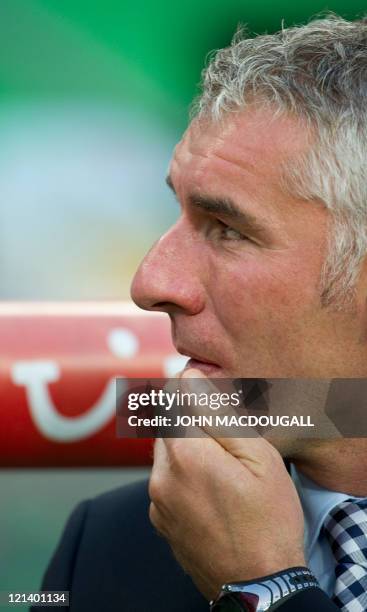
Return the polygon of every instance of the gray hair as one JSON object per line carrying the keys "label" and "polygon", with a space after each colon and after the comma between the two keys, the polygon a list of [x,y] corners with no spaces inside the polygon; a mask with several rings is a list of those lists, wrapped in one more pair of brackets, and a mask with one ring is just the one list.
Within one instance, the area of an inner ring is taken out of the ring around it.
{"label": "gray hair", "polygon": [[367,252],[367,181],[365,176],[367,156],[367,20],[349,22],[333,14],[301,26],[284,28],[276,34],[245,38],[242,29],[235,36],[230,46],[217,52],[203,73],[203,90],[194,107],[195,116],[219,120],[226,114],[243,109],[253,101],[276,108],[277,114],[288,113],[303,120],[314,137],[307,153],[287,163],[284,173],[288,190],[308,200],[318,199],[332,212],[333,229],[329,236],[328,254],[325,260],[320,289],[323,303],[343,305],[352,301],[353,291],[362,261]]}

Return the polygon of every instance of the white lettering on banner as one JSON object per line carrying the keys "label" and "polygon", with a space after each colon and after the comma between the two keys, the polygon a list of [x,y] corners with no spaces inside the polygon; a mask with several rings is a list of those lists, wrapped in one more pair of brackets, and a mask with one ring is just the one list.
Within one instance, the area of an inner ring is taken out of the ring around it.
{"label": "white lettering on banner", "polygon": [[67,417],[59,413],[52,401],[47,385],[60,379],[60,373],[58,365],[52,361],[34,361],[22,361],[15,363],[12,369],[12,379],[15,384],[26,387],[27,398],[32,418],[36,426],[45,437],[51,440],[61,442],[74,442],[90,436],[103,427],[114,415],[116,403],[115,380],[110,379],[98,401],[85,414],[75,417]]}
{"label": "white lettering on banner", "polygon": [[[54,405],[48,389],[48,384],[61,380],[60,369],[57,363],[52,360],[22,360],[15,363],[12,368],[11,375],[13,381],[16,385],[25,387],[28,402],[32,419],[35,425],[44,436],[50,440],[64,443],[73,442],[84,439],[92,435],[102,428],[115,415],[116,401],[116,389],[115,378],[109,379],[104,390],[99,398],[85,414],[75,417],[67,417],[61,414]],[[117,329],[110,332],[107,341],[109,347],[116,357],[133,357],[138,350],[138,340],[133,341],[133,335],[129,330]],[[126,344],[126,351],[124,352],[122,339],[129,340]],[[117,337],[119,342],[117,350]]]}
{"label": "white lettering on banner", "polygon": [[125,359],[133,357],[137,354],[139,346],[137,337],[129,330],[121,328],[117,328],[112,330],[108,333],[107,343],[111,352],[117,357]]}

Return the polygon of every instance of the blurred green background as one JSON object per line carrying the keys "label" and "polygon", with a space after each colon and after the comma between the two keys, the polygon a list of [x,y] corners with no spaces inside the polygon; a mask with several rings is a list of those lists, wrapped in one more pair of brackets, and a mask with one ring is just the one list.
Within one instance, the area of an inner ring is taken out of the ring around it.
{"label": "blurred green background", "polygon": [[[286,25],[303,22],[319,11],[331,10],[351,19],[364,15],[365,3],[360,0],[322,2],[315,0],[297,2],[262,0],[251,2],[245,0],[168,2],[163,0],[0,0],[0,300],[29,300],[127,299],[131,277],[145,251],[174,219],[178,211],[163,181],[173,146],[186,126],[188,105],[197,92],[200,75],[208,51],[227,45],[239,22],[246,23],[251,33],[278,30],[283,19]],[[0,589],[36,590],[47,560],[57,540],[66,516],[77,501],[144,474],[132,470],[79,471],[7,471],[0,473],[1,496],[0,517]]]}

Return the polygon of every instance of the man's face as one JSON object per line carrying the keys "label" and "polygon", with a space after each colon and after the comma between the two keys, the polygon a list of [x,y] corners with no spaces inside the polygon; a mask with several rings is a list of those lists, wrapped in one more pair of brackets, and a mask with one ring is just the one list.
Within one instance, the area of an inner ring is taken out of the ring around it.
{"label": "man's face", "polygon": [[143,309],[167,311],[171,319],[173,340],[178,351],[193,358],[192,365],[211,377],[334,377],[366,375],[364,292],[362,287],[357,288],[353,312],[343,312],[323,307],[320,301],[320,276],[327,249],[327,233],[330,215],[321,203],[301,200],[285,192],[281,179],[283,163],[308,149],[306,131],[292,118],[274,118],[270,111],[252,109],[231,116],[222,123],[193,122],[176,148],[170,167],[169,182],[181,207],[181,215],[178,221],[153,247],[140,266],[132,285],[132,298]]}

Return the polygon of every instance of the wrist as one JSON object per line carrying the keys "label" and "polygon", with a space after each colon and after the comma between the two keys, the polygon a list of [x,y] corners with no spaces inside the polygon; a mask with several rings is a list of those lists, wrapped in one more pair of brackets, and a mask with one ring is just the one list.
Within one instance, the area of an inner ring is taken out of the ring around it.
{"label": "wrist", "polygon": [[307,567],[298,567],[289,568],[254,580],[242,582],[236,582],[224,584],[218,596],[214,601],[210,602],[210,608],[211,612],[236,612],[234,611],[255,612],[272,611],[277,609],[283,602],[291,598],[303,590],[319,588],[318,581]]}

